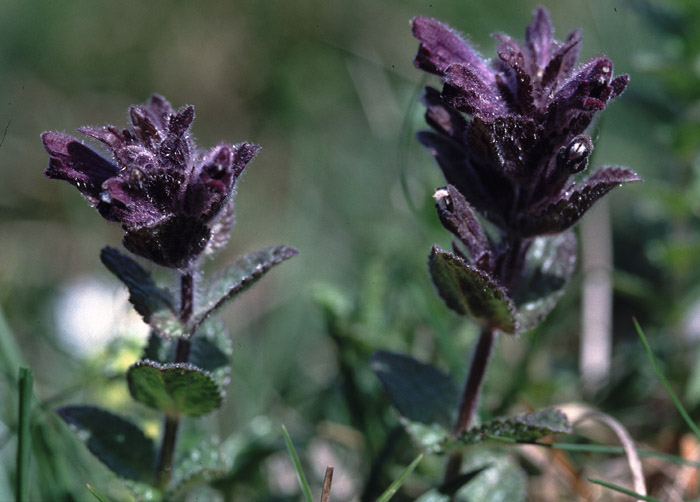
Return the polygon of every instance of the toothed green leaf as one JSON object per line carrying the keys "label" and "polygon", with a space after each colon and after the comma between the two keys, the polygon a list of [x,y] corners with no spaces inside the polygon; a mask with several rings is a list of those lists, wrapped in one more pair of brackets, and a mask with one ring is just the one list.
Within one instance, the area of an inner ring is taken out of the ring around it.
{"label": "toothed green leaf", "polygon": [[147,359],[136,363],[130,367],[127,373],[127,379],[130,392],[133,398],[172,417],[177,417],[181,415],[200,416],[208,413],[219,407],[222,401],[222,391],[209,373],[190,364],[182,363],[161,364]]}

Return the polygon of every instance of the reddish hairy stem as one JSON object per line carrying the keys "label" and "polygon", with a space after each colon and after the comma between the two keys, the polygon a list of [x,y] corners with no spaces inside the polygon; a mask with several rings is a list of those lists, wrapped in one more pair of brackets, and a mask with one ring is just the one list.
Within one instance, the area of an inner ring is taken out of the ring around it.
{"label": "reddish hairy stem", "polygon": [[[453,435],[457,436],[468,429],[477,406],[487,367],[497,334],[495,330],[490,328],[483,328],[481,332],[473,358],[468,377],[463,392],[459,408],[459,414],[453,430]],[[458,475],[462,464],[462,452],[455,452],[450,457],[447,464],[444,479],[446,483]]]}
{"label": "reddish hairy stem", "polygon": [[[170,479],[172,471],[177,434],[179,423],[179,417],[174,417],[166,416],[164,420],[163,433],[163,437],[158,457],[157,472],[157,484],[161,490],[165,489]],[[181,296],[180,319],[184,325],[190,320],[193,311],[194,295],[194,277],[192,273],[188,271],[181,276]],[[190,349],[190,339],[182,336],[177,341],[175,359],[175,363],[184,363],[188,362]]]}

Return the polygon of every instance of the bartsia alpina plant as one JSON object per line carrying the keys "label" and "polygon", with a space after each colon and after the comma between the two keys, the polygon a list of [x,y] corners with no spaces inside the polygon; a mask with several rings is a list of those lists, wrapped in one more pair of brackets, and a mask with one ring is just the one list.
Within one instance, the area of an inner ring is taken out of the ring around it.
{"label": "bartsia alpina plant", "polygon": [[244,142],[236,145],[223,143],[207,151],[198,150],[191,137],[190,127],[194,119],[194,106],[187,106],[177,111],[161,96],[153,95],[148,105],[130,107],[132,127],[124,130],[111,125],[100,127],[82,127],[78,131],[100,141],[111,150],[111,159],[105,158],[72,136],[54,131],[45,132],[42,136],[44,147],[50,156],[50,163],[45,173],[48,178],[65,180],[74,185],[105,219],[122,224],[125,233],[123,243],[127,250],[163,266],[182,269],[189,268],[203,251],[225,245],[233,220],[234,199],[233,193],[238,177],[261,147]]}
{"label": "bartsia alpina plant", "polygon": [[[573,268],[575,246],[572,234],[565,233],[601,197],[620,184],[641,180],[632,170],[619,167],[604,167],[583,179],[574,178],[587,168],[594,144],[585,131],[597,112],[604,110],[609,101],[622,93],[629,81],[628,75],[614,76],[612,61],[604,56],[598,56],[576,67],[582,34],[576,29],[562,42],[557,41],[547,10],[540,6],[526,32],[525,43],[521,44],[504,34],[494,35],[499,41],[497,60],[487,61],[449,27],[433,19],[415,18],[412,32],[421,43],[414,64],[424,71],[438,75],[443,83],[442,91],[427,86],[422,98],[427,107],[426,118],[433,131],[419,133],[419,139],[435,157],[449,185],[436,192],[438,212],[443,225],[458,237],[465,249],[454,248],[470,275],[479,277],[504,299],[510,316],[483,317],[480,312],[471,312],[485,327],[513,333],[535,326],[553,305],[538,308],[518,298],[528,294],[523,283],[528,265],[527,253],[534,246],[544,247],[553,239],[536,241],[537,236],[557,236],[556,259],[565,269]],[[477,213],[492,223],[498,232],[487,237]],[[455,300],[438,285],[438,290],[453,309]]]}
{"label": "bartsia alpina plant", "polygon": [[205,416],[221,406],[224,395],[223,389],[230,376],[231,336],[224,327],[212,314],[263,276],[271,267],[297,254],[295,249],[284,246],[265,248],[244,256],[207,283],[195,284],[204,277],[200,269],[201,257],[225,246],[234,220],[234,190],[241,173],[261,147],[248,143],[233,144],[222,143],[208,151],[197,150],[189,131],[194,118],[193,105],[176,110],[162,97],[154,94],[147,105],[130,107],[131,129],[122,129],[112,126],[79,128],[80,132],[103,143],[111,153],[105,157],[72,136],[51,130],[40,137],[50,157],[46,177],[68,181],[109,221],[120,223],[125,233],[123,243],[127,250],[154,263],[175,270],[181,279],[178,293],[158,286],[147,269],[126,254],[108,246],[102,250],[101,261],[128,287],[131,303],[152,331],[141,358],[128,369],[126,378],[131,398],[164,414],[162,438],[159,448],[137,425],[125,418],[94,406],[63,406],[56,411],[95,455],[119,476],[132,482],[137,498],[171,498],[194,484],[225,477],[233,459],[220,458],[217,445],[203,437],[200,450],[188,452],[203,460],[193,465],[186,462],[187,456],[176,456],[176,443],[181,416]]}
{"label": "bartsia alpina plant", "polygon": [[[452,453],[446,469],[445,483],[454,483],[460,472],[463,447],[495,435],[528,442],[544,435],[571,430],[566,417],[555,409],[486,423],[477,428],[473,420],[493,345],[499,333],[520,334],[538,325],[556,304],[575,268],[577,241],[571,228],[596,201],[618,185],[642,180],[634,171],[621,167],[604,167],[585,177],[594,142],[585,131],[596,115],[625,90],[630,78],[626,75],[614,76],[612,60],[602,55],[576,66],[582,35],[576,29],[562,42],[556,40],[547,9],[538,7],[521,43],[504,34],[496,34],[498,58],[487,60],[451,28],[437,20],[417,16],[412,22],[412,32],[420,43],[414,63],[417,68],[441,78],[442,90],[428,86],[420,98],[427,108],[425,116],[431,130],[418,133],[418,139],[430,151],[448,183],[434,193],[439,220],[457,239],[451,252],[433,246],[429,259],[430,275],[440,297],[449,308],[478,322],[481,331],[461,395],[451,378],[438,369],[404,356],[382,352],[374,355],[374,367],[392,401],[405,420],[409,434],[427,451]],[[420,403],[421,413],[402,394],[407,387],[417,396],[434,396]]]}

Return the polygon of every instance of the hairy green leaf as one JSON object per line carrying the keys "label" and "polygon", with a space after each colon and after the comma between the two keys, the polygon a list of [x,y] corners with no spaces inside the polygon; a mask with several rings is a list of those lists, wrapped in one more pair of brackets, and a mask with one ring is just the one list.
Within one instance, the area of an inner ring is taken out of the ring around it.
{"label": "hairy green leaf", "polygon": [[555,306],[562,294],[575,269],[577,249],[577,241],[573,230],[552,236],[546,236],[535,238],[530,245],[525,257],[524,273],[513,299],[517,309],[516,316],[522,330],[528,330],[537,326]]}
{"label": "hairy green leaf", "polygon": [[438,444],[448,436],[454,421],[458,402],[458,389],[451,377],[435,367],[418,361],[408,356],[382,351],[373,353],[371,365],[373,370],[382,384],[386,393],[393,405],[401,415],[404,425],[411,436],[425,449],[429,450]]}
{"label": "hairy green leaf", "polygon": [[224,270],[205,293],[198,306],[192,322],[195,328],[216,310],[252,285],[274,266],[294,256],[298,253],[296,249],[284,246],[264,248],[244,256],[235,263]]}
{"label": "hairy green leaf", "polygon": [[127,379],[130,392],[133,398],[172,417],[183,415],[200,416],[208,413],[219,407],[222,401],[222,393],[218,385],[209,373],[190,364],[180,363],[161,364],[147,359],[136,363],[130,367],[127,373]]}
{"label": "hairy green leaf", "polygon": [[96,407],[79,405],[59,407],[56,412],[76,433],[78,437],[97,458],[120,477],[146,483],[153,483],[153,477],[156,455],[155,444],[135,424],[119,416]]}
{"label": "hairy green leaf", "polygon": [[506,333],[512,334],[518,331],[519,327],[515,314],[515,307],[503,288],[485,272],[477,269],[465,262],[462,258],[433,246],[429,259],[429,267],[432,279],[442,299],[449,308],[462,315],[469,315],[482,325],[492,329],[498,329]]}
{"label": "hairy green leaf", "polygon": [[520,442],[529,443],[551,434],[560,433],[567,434],[571,432],[571,426],[565,414],[559,410],[551,408],[531,413],[522,414],[507,418],[497,419],[484,423],[478,427],[472,428],[464,432],[457,439],[449,438],[441,444],[441,449],[445,451],[489,440],[501,440],[511,442]]}
{"label": "hairy green leaf", "polygon": [[149,272],[139,265],[135,260],[111,247],[104,247],[101,252],[101,260],[105,266],[127,286],[130,295],[129,300],[144,320],[148,324],[162,336],[171,337],[180,336],[183,332],[183,328],[175,313],[173,300],[169,292],[156,286]]}

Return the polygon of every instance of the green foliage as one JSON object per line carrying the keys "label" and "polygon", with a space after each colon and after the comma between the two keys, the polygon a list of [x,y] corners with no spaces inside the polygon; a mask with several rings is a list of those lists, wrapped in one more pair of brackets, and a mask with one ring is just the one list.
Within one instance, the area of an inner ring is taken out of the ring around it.
{"label": "green foliage", "polygon": [[372,355],[372,369],[380,380],[389,399],[400,414],[404,426],[416,443],[429,452],[449,435],[455,418],[458,401],[458,389],[451,377],[433,366],[420,362],[408,356],[380,351]]}
{"label": "green foliage", "polygon": [[136,310],[151,327],[163,336],[173,337],[182,335],[183,329],[176,316],[174,302],[169,292],[157,286],[153,280],[150,273],[133,259],[111,247],[105,247],[102,251],[100,257],[104,265],[126,285],[129,291],[129,300]]}
{"label": "green foliage", "polygon": [[251,286],[261,278],[274,266],[296,255],[298,251],[286,246],[264,248],[246,255],[224,270],[211,282],[203,296],[195,313],[192,323],[196,328],[215,311]]}
{"label": "green foliage", "polygon": [[531,413],[522,414],[506,418],[492,420],[484,423],[477,427],[469,429],[456,438],[450,438],[442,442],[440,451],[448,451],[465,446],[489,440],[500,440],[504,441],[530,443],[552,434],[568,434],[572,433],[572,428],[565,414],[556,409],[546,409]]}
{"label": "green foliage", "polygon": [[152,483],[155,464],[155,447],[153,441],[149,438],[133,423],[119,416],[96,407],[88,406],[64,406],[56,410],[57,414],[75,431],[78,437],[96,457],[115,473],[121,477],[139,482]]}
{"label": "green foliage", "polygon": [[476,269],[454,254],[443,251],[434,245],[429,258],[429,267],[432,279],[441,297],[449,308],[462,315],[469,315],[484,326],[489,328],[498,329],[506,333],[515,333],[519,328],[514,305],[501,286],[496,283],[484,272]]}
{"label": "green foliage", "polygon": [[564,288],[569,281],[575,269],[577,246],[576,236],[572,230],[552,236],[537,237],[532,241],[525,257],[525,271],[516,291],[513,300],[517,308],[516,318],[523,330],[528,330],[537,326],[554,307],[564,292]]}
{"label": "green foliage", "polygon": [[209,373],[193,365],[185,363],[177,363],[161,364],[148,360],[142,360],[131,366],[126,374],[130,393],[134,399],[143,403],[150,407],[163,412],[170,417],[176,418],[182,415],[199,416],[207,414],[221,406],[222,400],[222,393],[218,385]]}

